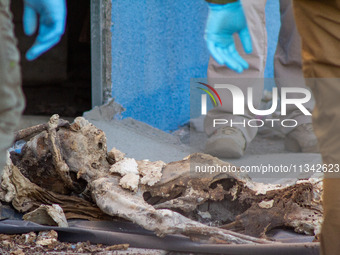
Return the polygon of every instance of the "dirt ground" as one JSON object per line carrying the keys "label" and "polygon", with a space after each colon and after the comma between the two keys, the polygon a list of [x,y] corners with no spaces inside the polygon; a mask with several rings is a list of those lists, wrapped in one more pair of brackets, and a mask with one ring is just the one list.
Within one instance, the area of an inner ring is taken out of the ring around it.
{"label": "dirt ground", "polygon": [[69,243],[58,241],[58,233],[52,230],[53,231],[42,231],[37,234],[33,232],[20,235],[8,235],[0,234],[0,254],[5,255],[19,255],[42,254],[85,254],[91,254],[120,255],[162,255],[167,253],[164,251],[143,249],[129,248],[129,244],[122,244],[109,246],[100,244],[95,245],[88,242]]}

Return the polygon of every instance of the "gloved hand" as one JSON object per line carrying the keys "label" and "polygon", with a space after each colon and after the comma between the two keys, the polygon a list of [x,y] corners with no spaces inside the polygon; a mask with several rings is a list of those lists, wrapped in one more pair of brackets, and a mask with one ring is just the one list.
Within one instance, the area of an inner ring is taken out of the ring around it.
{"label": "gloved hand", "polygon": [[248,63],[240,56],[236,49],[233,34],[237,33],[239,36],[244,49],[247,54],[252,53],[252,43],[242,5],[239,1],[223,5],[209,4],[209,12],[205,32],[205,38],[208,49],[215,60],[221,65],[225,65],[235,71],[240,73],[249,67]]}
{"label": "gloved hand", "polygon": [[26,54],[26,58],[31,61],[35,59],[50,49],[59,42],[65,30],[66,16],[66,0],[24,0],[24,6],[23,25],[25,34],[29,36],[33,35],[36,32],[38,24],[38,15],[39,17],[39,29],[37,38],[33,45]]}

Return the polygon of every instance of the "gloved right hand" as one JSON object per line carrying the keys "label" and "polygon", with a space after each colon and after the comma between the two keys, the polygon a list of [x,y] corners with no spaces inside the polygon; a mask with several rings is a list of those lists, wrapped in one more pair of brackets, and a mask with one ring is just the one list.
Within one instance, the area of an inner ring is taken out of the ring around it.
{"label": "gloved right hand", "polygon": [[240,73],[249,67],[248,63],[240,56],[236,49],[233,34],[236,33],[238,34],[244,49],[247,54],[252,53],[252,46],[251,37],[248,29],[245,15],[240,1],[237,1],[223,5],[213,4],[209,4],[209,12],[205,32],[205,38],[208,49],[215,60],[221,65],[225,65],[235,71]]}
{"label": "gloved right hand", "polygon": [[38,15],[39,17],[39,30],[37,38],[33,45],[26,54],[26,58],[29,60],[34,60],[42,54],[47,51],[59,42],[65,30],[66,16],[66,0],[24,0],[24,6],[23,25],[25,34],[30,36],[34,34],[37,29],[38,25]]}

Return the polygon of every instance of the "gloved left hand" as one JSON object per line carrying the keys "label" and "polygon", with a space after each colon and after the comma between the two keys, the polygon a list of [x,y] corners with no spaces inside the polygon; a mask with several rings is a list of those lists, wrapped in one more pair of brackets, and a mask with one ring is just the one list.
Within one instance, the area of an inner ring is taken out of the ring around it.
{"label": "gloved left hand", "polygon": [[205,39],[207,43],[207,46],[211,54],[220,65],[225,65],[235,71],[240,73],[249,67],[248,63],[240,56],[236,49],[233,36],[234,34],[238,34],[241,42],[246,53],[252,53],[252,46],[251,37],[248,29],[245,15],[240,0],[223,5],[215,4],[209,4],[209,12],[205,32]]}
{"label": "gloved left hand", "polygon": [[31,61],[35,59],[50,49],[57,44],[60,40],[65,31],[66,17],[66,0],[24,0],[24,8],[23,23],[24,31],[26,35],[32,35],[36,32],[38,24],[38,16],[39,18],[39,29],[37,38],[33,45],[26,54],[26,58]]}

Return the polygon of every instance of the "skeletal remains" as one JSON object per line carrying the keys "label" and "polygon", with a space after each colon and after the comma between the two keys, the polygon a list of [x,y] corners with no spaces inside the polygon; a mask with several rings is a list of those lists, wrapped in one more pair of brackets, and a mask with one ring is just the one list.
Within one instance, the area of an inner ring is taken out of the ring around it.
{"label": "skeletal remains", "polygon": [[171,234],[182,234],[197,240],[242,244],[251,243],[271,243],[266,237],[266,232],[276,227],[285,227],[292,228],[297,232],[313,235],[319,234],[322,215],[321,196],[323,183],[317,177],[299,181],[292,185],[285,186],[256,183],[240,172],[230,173],[202,174],[191,170],[191,165],[229,165],[229,164],[209,155],[197,153],[189,156],[183,160],[166,164],[162,162],[139,161],[129,158],[115,148],[107,153],[106,138],[104,132],[100,130],[83,118],[79,117],[71,124],[59,119],[59,115],[53,115],[48,123],[30,128],[17,133],[17,139],[24,139],[28,141],[20,154],[12,153],[4,172],[1,184],[0,200],[11,202],[15,209],[21,212],[30,212],[42,205],[59,204],[68,219],[79,218],[92,220],[121,218],[134,222],[147,229],[155,232],[160,236]]}

